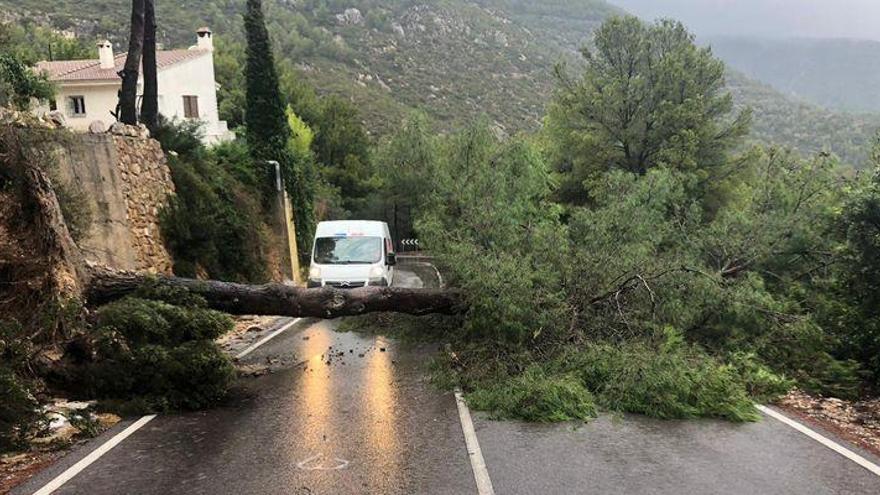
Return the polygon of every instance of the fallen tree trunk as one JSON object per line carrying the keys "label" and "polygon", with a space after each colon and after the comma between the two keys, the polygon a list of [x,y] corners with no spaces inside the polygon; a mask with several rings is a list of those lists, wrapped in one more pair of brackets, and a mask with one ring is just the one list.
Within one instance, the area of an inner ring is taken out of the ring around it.
{"label": "fallen tree trunk", "polygon": [[344,290],[328,288],[308,289],[278,284],[252,285],[171,277],[144,275],[131,272],[121,272],[93,266],[85,292],[87,304],[94,306],[104,304],[134,293],[140,288],[153,286],[185,289],[204,298],[211,308],[230,314],[247,315],[268,315],[331,318],[357,315],[374,312],[395,312],[415,315],[436,314],[458,314],[467,310],[460,292],[455,290],[439,289],[380,288],[372,287]]}

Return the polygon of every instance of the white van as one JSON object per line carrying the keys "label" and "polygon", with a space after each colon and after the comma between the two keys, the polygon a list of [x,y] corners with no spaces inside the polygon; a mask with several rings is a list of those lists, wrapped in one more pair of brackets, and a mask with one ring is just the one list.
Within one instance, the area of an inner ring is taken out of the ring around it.
{"label": "white van", "polygon": [[309,274],[308,287],[312,288],[328,286],[338,288],[355,288],[369,286],[392,286],[396,259],[389,228],[385,222],[373,221],[329,221],[319,223],[316,230]]}

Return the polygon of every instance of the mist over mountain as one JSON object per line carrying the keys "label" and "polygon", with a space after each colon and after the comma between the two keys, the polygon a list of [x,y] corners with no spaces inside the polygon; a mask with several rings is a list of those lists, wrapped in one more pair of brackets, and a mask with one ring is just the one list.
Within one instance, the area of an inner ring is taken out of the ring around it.
{"label": "mist over mountain", "polygon": [[615,4],[643,18],[671,17],[681,20],[700,36],[752,36],[782,38],[796,37],[823,38],[851,38],[880,40],[880,2],[873,0],[615,0]]}
{"label": "mist over mountain", "polygon": [[880,112],[880,100],[878,90],[880,86],[880,42],[867,40],[833,39],[824,40],[799,38],[781,39],[730,37],[711,37],[704,40],[711,46],[715,54],[731,66],[751,77],[769,84],[783,92],[829,108],[855,112]]}
{"label": "mist over mountain", "polygon": [[880,111],[880,100],[877,89],[880,82],[880,0],[616,0],[616,4],[646,19],[670,17],[682,20],[698,37],[701,43],[711,45],[714,52],[730,66],[750,77],[772,86],[784,94],[832,109],[858,113]]}

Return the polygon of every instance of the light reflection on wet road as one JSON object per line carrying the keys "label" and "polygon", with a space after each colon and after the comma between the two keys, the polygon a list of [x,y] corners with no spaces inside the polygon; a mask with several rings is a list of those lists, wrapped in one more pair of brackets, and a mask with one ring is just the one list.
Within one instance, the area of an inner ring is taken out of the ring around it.
{"label": "light reflection on wet road", "polygon": [[[403,446],[400,440],[404,433],[399,429],[400,423],[397,416],[399,399],[397,388],[393,385],[394,373],[389,353],[380,351],[367,354],[367,387],[372,393],[361,395],[364,402],[363,409],[367,413],[359,417],[363,423],[363,428],[378,456],[381,456],[381,470],[387,473],[399,472]],[[383,492],[389,492],[394,488],[390,485],[392,477],[387,475],[377,487]]]}
{"label": "light reflection on wet road", "polygon": [[[247,358],[257,360],[292,354],[308,361],[262,377],[243,380],[236,401],[212,411],[158,417],[55,492],[62,494],[285,494],[463,494],[476,492],[453,396],[436,391],[426,380],[424,365],[437,346],[405,348],[379,337],[334,331],[337,322],[320,321],[289,330]],[[60,467],[46,472],[27,486],[34,487],[58,474]]]}

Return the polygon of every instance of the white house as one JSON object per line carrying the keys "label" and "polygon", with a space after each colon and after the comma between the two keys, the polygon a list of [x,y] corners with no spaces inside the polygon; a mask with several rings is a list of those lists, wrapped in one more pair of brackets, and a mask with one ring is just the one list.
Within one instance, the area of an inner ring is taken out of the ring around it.
{"label": "white house", "polygon": [[[214,69],[212,32],[207,28],[200,28],[197,32],[197,44],[187,49],[157,51],[158,108],[161,114],[170,119],[201,120],[206,145],[234,138],[234,134],[227,129],[226,122],[219,120]],[[114,55],[111,43],[105,40],[98,43],[98,59],[41,62],[37,65],[57,87],[56,99],[44,111],[57,109],[64,113],[68,127],[82,131],[88,130],[91,123],[99,119],[107,128],[116,121],[111,113],[116,109],[121,81],[118,72],[122,70],[126,57],[125,53]],[[141,76],[138,86],[139,96],[142,90],[143,81]]]}

